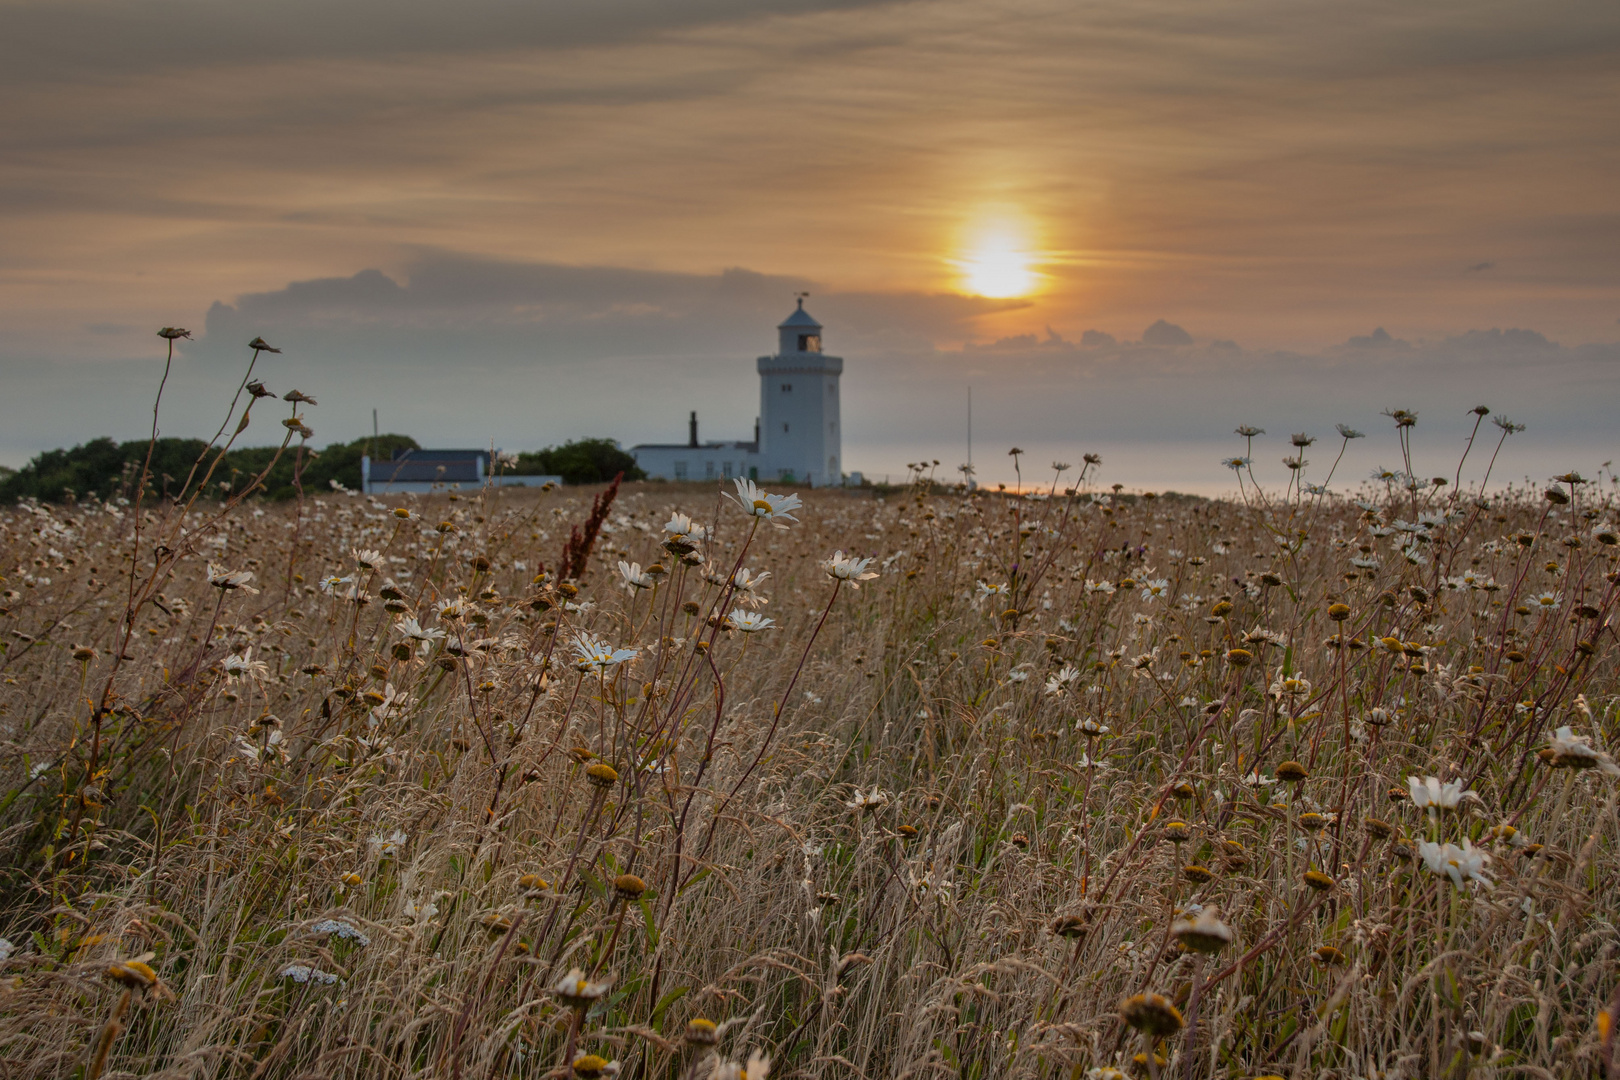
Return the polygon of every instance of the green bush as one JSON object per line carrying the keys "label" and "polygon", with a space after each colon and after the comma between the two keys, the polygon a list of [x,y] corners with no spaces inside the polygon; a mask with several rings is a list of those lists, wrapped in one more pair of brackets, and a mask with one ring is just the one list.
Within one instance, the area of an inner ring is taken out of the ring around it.
{"label": "green bush", "polygon": [[[131,496],[149,448],[147,439],[121,443],[102,437],[69,449],[49,450],[38,455],[20,470],[0,475],[0,504],[11,504],[25,497],[55,503],[72,498]],[[415,440],[407,436],[390,434],[331,445],[318,452],[290,448],[276,461],[276,447],[251,447],[232,449],[214,470],[209,482],[219,493],[241,491],[274,460],[275,464],[263,481],[262,493],[275,500],[296,496],[295,471],[306,495],[330,491],[334,479],[348,488],[360,488],[360,458],[368,452],[386,460],[397,447],[418,448]],[[149,491],[176,497],[183,496],[189,475],[193,486],[207,474],[215,453],[201,439],[161,438],[151,446]]]}
{"label": "green bush", "polygon": [[519,454],[517,464],[504,470],[511,475],[560,475],[566,484],[577,485],[609,482],[622,471],[626,480],[643,480],[647,474],[636,465],[634,458],[613,440],[605,438],[587,438],[568,442],[560,446]]}

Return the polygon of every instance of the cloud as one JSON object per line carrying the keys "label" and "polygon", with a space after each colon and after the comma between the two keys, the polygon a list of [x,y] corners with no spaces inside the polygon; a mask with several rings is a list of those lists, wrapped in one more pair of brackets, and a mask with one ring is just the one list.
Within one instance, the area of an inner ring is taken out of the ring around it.
{"label": "cloud", "polygon": [[1445,344],[1452,347],[1499,354],[1511,352],[1527,352],[1538,353],[1558,347],[1542,334],[1532,330],[1511,328],[1509,329],[1471,330],[1463,334],[1447,339]]}
{"label": "cloud", "polygon": [[1479,273],[1493,269],[1495,265],[1494,262],[1487,261],[1483,261],[1470,265],[1464,272],[1470,274]]}
{"label": "cloud", "polygon": [[1378,327],[1369,335],[1359,335],[1350,337],[1345,344],[1351,348],[1364,349],[1377,349],[1401,347],[1408,343],[1392,337],[1383,327]]}
{"label": "cloud", "polygon": [[1081,345],[1087,347],[1099,347],[1112,346],[1117,343],[1116,338],[1112,335],[1096,329],[1088,329],[1083,332],[1080,341]]}
{"label": "cloud", "polygon": [[[808,306],[831,327],[827,348],[837,350],[840,341],[876,346],[930,348],[935,341],[972,336],[974,320],[986,314],[1018,310],[1028,302],[946,294],[838,292],[809,279],[734,268],[713,275],[486,259],[426,248],[418,251],[399,281],[375,267],[348,276],[307,280],[211,305],[200,350],[228,348],[259,334],[307,347],[340,348],[354,361],[385,356],[392,367],[467,350],[475,340],[477,349],[529,356],[540,367],[609,357],[702,356],[775,347],[771,328],[790,311],[794,294],[809,290]],[[1020,348],[1038,343],[1031,334],[1004,347]],[[1048,334],[1049,345],[1063,340]]]}
{"label": "cloud", "polygon": [[1142,338],[1143,343],[1156,346],[1178,346],[1192,344],[1194,338],[1181,327],[1161,318],[1148,327],[1143,333]]}
{"label": "cloud", "polygon": [[499,52],[525,48],[560,50],[634,42],[677,31],[758,21],[772,16],[813,11],[839,11],[890,4],[896,0],[686,0],[675,4],[654,0],[603,0],[585,5],[563,0],[462,0],[451,9],[429,0],[346,0],[338,5],[316,0],[263,0],[250,4],[221,4],[206,0],[146,0],[137,7],[115,0],[26,1],[7,5],[7,33],[0,41],[0,81],[27,85],[90,76],[101,80],[166,69],[189,70],[199,64],[250,66],[283,61],[338,60]]}

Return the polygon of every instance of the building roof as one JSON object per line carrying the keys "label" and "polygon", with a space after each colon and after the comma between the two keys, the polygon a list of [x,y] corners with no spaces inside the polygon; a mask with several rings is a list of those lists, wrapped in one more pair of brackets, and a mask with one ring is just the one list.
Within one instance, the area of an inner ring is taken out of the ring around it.
{"label": "building roof", "polygon": [[392,460],[371,462],[369,479],[376,483],[429,482],[452,483],[481,483],[484,479],[480,464],[489,458],[488,450],[406,450],[396,450]]}
{"label": "building roof", "polygon": [[394,448],[392,460],[432,461],[436,462],[470,460],[478,458],[489,458],[490,452],[486,449],[426,449]]}
{"label": "building roof", "polygon": [[794,328],[806,328],[821,329],[822,325],[803,309],[803,302],[800,298],[796,311],[790,314],[778,327],[779,329]]}

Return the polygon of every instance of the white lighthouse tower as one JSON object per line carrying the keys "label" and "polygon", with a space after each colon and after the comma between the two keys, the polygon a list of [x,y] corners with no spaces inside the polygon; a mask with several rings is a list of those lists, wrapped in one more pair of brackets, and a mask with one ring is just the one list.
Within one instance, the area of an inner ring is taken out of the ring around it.
{"label": "white lighthouse tower", "polygon": [[839,381],[844,359],[822,353],[822,327],[803,307],[802,297],[796,310],[779,325],[779,346],[776,354],[757,358],[757,368],[761,381],[759,452],[764,477],[814,486],[838,486],[842,481]]}

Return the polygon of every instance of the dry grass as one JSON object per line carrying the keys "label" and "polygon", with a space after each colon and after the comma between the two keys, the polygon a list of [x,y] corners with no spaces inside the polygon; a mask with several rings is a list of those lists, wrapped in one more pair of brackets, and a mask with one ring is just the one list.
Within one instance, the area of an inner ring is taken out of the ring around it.
{"label": "dry grass", "polygon": [[[1611,505],[1585,483],[1474,500],[1455,487],[1374,485],[1365,508],[1330,496],[1249,492],[1247,502],[1068,495],[961,494],[922,482],[888,496],[811,492],[788,530],[759,527],[711,490],[644,485],[621,492],[584,577],[572,583],[541,576],[595,493],[502,491],[411,499],[332,494],[295,504],[22,506],[0,513],[5,582],[0,819],[6,866],[0,1044],[7,1076],[460,1077],[569,1075],[569,1058],[592,1051],[638,1077],[697,1076],[768,1051],[773,1076],[1107,1076],[1111,1067],[1193,1077],[1587,1076],[1601,1073],[1606,1000],[1616,987],[1616,780],[1571,742],[1551,765],[1538,756],[1561,725],[1606,746],[1616,738]],[[748,598],[721,583],[735,565],[767,571],[769,629],[746,635],[705,621]],[[1430,870],[1416,844],[1467,841],[1489,856],[1485,883]],[[1162,993],[1182,1025],[1161,1042],[1121,1021],[1124,1000]],[[1236,939],[1206,958],[1171,932],[1198,903]],[[661,546],[673,510],[713,528],[692,568]],[[876,556],[877,580],[836,587],[820,565],[836,548]],[[1454,809],[1419,810],[1407,792],[1410,776],[1457,781],[1469,792]],[[598,675],[575,667],[580,631],[639,653]],[[673,571],[633,594],[616,571],[620,557]],[[253,572],[257,594],[209,585],[207,563]],[[608,985],[600,996],[554,990],[569,969]],[[406,614],[446,636],[415,646],[396,627]],[[1415,534],[1386,527],[1452,511]],[[354,548],[381,551],[378,569],[357,567]]]}

